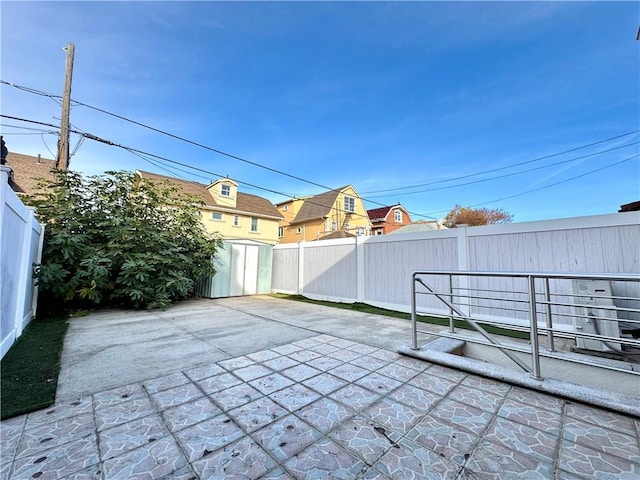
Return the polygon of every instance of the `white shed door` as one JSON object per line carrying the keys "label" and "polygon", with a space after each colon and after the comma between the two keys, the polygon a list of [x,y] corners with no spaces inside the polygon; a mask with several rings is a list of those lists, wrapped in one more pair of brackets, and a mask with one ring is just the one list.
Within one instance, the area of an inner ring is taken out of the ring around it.
{"label": "white shed door", "polygon": [[251,245],[232,244],[231,264],[230,273],[230,285],[229,296],[253,295],[257,293],[259,255],[259,247]]}
{"label": "white shed door", "polygon": [[254,295],[257,293],[258,277],[259,253],[259,246],[247,245],[245,250],[244,275],[244,295]]}
{"label": "white shed door", "polygon": [[230,281],[229,296],[239,296],[243,295],[244,287],[244,277],[245,255],[245,245],[239,245],[231,244],[232,254],[231,252]]}

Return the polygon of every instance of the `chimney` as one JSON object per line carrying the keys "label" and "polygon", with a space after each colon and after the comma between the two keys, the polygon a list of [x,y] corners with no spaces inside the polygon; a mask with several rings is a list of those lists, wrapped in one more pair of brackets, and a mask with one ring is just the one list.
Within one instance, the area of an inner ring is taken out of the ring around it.
{"label": "chimney", "polygon": [[37,156],[38,159],[37,163],[40,164],[41,162],[41,154],[38,154],[38,158]]}

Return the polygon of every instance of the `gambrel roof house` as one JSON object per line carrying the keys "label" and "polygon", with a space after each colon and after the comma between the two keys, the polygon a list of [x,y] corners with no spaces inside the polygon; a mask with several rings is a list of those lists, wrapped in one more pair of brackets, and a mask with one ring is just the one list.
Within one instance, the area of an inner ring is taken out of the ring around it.
{"label": "gambrel roof house", "polygon": [[333,208],[341,191],[348,187],[342,187],[342,188],[325,192],[305,199],[296,217],[290,222],[292,225],[312,220],[324,218],[328,216]]}
{"label": "gambrel roof house", "polygon": [[397,205],[387,206],[369,210],[367,212],[372,224],[372,235],[377,235],[388,234],[401,227],[412,223],[412,221],[409,213],[403,206],[398,203]]}
{"label": "gambrel roof house", "polygon": [[39,156],[36,157],[17,153],[9,152],[6,158],[6,165],[12,168],[13,172],[11,179],[11,185],[14,191],[19,195],[32,195],[41,191],[39,184],[42,180],[52,183],[55,179],[52,169],[55,168],[55,160],[46,159]]}
{"label": "gambrel roof house", "polygon": [[281,243],[288,243],[302,241],[312,241],[322,239],[336,231],[342,231],[357,235],[369,235],[371,225],[362,200],[351,184],[343,187],[327,191],[314,196],[292,199],[275,205],[283,218],[280,223],[279,235]]}
{"label": "gambrel roof house", "polygon": [[274,245],[278,243],[278,223],[282,217],[270,201],[260,196],[239,192],[237,183],[228,178],[218,179],[207,186],[199,183],[138,170],[135,175],[139,178],[151,180],[158,183],[167,182],[176,186],[180,192],[195,196],[204,202],[202,209],[202,221],[208,231],[220,233],[226,239],[249,239]]}

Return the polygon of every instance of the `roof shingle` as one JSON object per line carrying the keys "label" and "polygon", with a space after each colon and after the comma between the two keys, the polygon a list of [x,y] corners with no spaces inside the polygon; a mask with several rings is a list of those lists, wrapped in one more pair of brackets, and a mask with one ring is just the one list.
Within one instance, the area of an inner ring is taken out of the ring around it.
{"label": "roof shingle", "polygon": [[350,186],[345,186],[340,188],[328,191],[306,199],[305,200],[298,213],[291,223],[294,224],[326,217],[334,205],[339,193]]}
{"label": "roof shingle", "polygon": [[377,221],[384,221],[384,220],[389,212],[394,206],[384,206],[386,207],[381,207],[373,209],[367,211],[369,218],[372,222]]}
{"label": "roof shingle", "polygon": [[177,186],[180,192],[195,196],[203,201],[206,206],[212,208],[216,207],[219,208],[266,217],[283,218],[278,211],[267,199],[255,195],[237,192],[236,208],[219,205],[217,203],[205,185],[195,182],[138,170],[137,173],[140,177],[152,180],[159,183],[166,182]]}
{"label": "roof shingle", "polygon": [[39,157],[9,152],[6,159],[7,165],[13,169],[12,187],[15,192],[21,194],[32,195],[42,191],[38,184],[43,180],[47,182],[55,182],[55,177],[51,169],[55,168],[55,160],[46,159]]}

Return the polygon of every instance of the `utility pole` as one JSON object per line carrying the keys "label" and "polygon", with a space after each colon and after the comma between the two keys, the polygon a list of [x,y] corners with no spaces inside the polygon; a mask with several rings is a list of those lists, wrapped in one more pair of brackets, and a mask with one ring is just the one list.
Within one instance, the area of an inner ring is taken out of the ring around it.
{"label": "utility pole", "polygon": [[69,165],[69,126],[70,108],[71,92],[72,76],[75,44],[71,43],[68,46],[63,48],[67,53],[65,78],[62,102],[61,124],[60,137],[58,144],[58,157],[56,163],[56,168],[63,170],[67,170]]}

